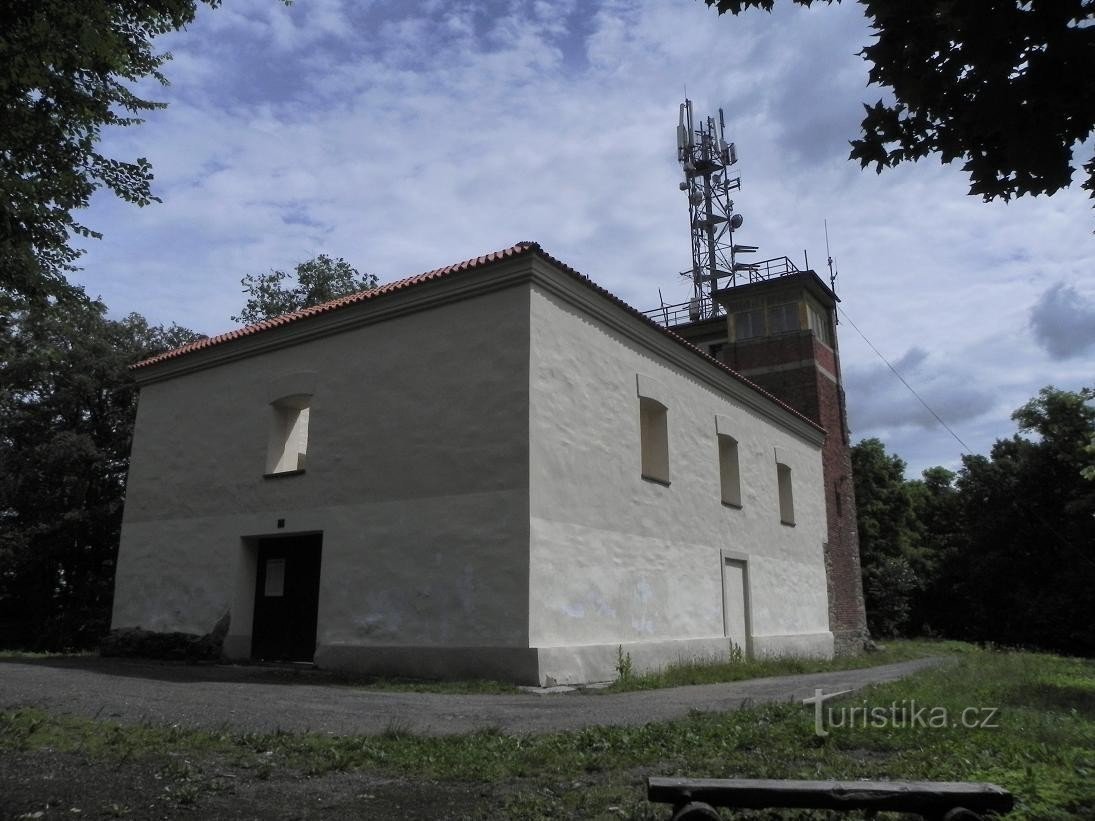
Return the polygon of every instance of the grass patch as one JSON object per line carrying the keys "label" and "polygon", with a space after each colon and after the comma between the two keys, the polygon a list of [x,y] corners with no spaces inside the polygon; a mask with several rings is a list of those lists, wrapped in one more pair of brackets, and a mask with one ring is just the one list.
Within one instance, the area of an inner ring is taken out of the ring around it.
{"label": "grass patch", "polygon": [[856,726],[832,727],[827,738],[815,735],[813,711],[799,704],[779,704],[720,714],[695,714],[681,720],[634,727],[602,727],[543,735],[506,735],[493,731],[439,738],[416,736],[395,725],[379,736],[332,737],[313,734],[253,734],[196,732],[174,727],[141,726],[125,727],[84,719],[54,716],[32,709],[0,713],[0,749],[79,751],[103,760],[124,760],[172,752],[200,761],[203,756],[223,756],[257,774],[281,768],[311,775],[347,770],[362,770],[410,778],[515,784],[509,807],[520,817],[663,817],[665,808],[648,807],[640,782],[646,774],[712,777],[990,781],[1010,789],[1020,800],[1013,818],[1048,819],[1077,817],[1095,806],[1095,718],[1090,709],[1095,689],[1095,661],[954,646],[957,662],[827,703],[827,707],[914,705],[946,710],[952,719],[968,708],[995,708],[994,727]]}
{"label": "grass patch", "polygon": [[9,660],[32,659],[75,658],[98,656],[97,652],[91,650],[83,651],[71,651],[65,652],[14,650],[7,649],[0,649],[0,661]]}
{"label": "grass patch", "polygon": [[919,640],[896,640],[887,643],[877,652],[855,656],[843,656],[828,660],[788,657],[756,659],[745,659],[730,653],[723,659],[705,659],[671,664],[659,671],[640,674],[632,673],[628,664],[627,675],[621,674],[618,680],[606,688],[588,691],[592,693],[613,693],[703,684],[723,683],[757,678],[866,668],[931,656],[962,654],[971,651],[971,645],[962,642]]}
{"label": "grass patch", "polygon": [[[931,656],[956,654],[970,651],[971,645],[961,642],[921,640],[896,640],[886,643],[881,651],[852,657],[840,657],[830,660],[787,657],[750,660],[730,655],[725,659],[707,659],[672,664],[659,671],[640,674],[634,672],[630,656],[620,646],[616,666],[618,680],[606,687],[592,688],[582,691],[591,694],[615,693],[701,684],[723,683],[756,678],[865,668]],[[464,694],[512,694],[525,692],[515,685],[490,680],[444,681],[389,677],[366,677],[332,674],[337,683],[364,689],[389,691]]]}

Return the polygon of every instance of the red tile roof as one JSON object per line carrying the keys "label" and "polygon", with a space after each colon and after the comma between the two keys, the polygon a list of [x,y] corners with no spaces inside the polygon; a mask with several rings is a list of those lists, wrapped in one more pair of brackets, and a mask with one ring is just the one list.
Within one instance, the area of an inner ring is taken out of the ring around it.
{"label": "red tile roof", "polygon": [[138,362],[131,367],[135,369],[145,367],[244,337],[249,336],[310,317],[323,314],[354,304],[382,297],[428,281],[440,279],[458,272],[476,269],[497,261],[522,255],[540,247],[536,243],[520,242],[506,249],[390,283],[371,289],[354,293],[215,336],[203,338]]}
{"label": "red tile roof", "polygon": [[499,261],[532,254],[539,256],[621,307],[637,318],[708,361],[818,430],[825,431],[821,426],[672,331],[662,326],[576,270],[547,253],[536,242],[521,241],[508,248],[400,280],[368,290],[358,292],[212,337],[205,337],[172,350],[161,353],[132,365],[133,369],[143,368],[245,337],[336,310],[346,306],[384,297],[423,283],[478,269]]}

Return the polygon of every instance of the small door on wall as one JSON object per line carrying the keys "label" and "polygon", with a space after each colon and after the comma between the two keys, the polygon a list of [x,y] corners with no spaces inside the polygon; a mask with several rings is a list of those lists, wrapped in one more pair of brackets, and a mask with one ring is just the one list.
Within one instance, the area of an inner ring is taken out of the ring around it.
{"label": "small door on wall", "polygon": [[258,660],[279,661],[311,661],[315,655],[321,558],[322,534],[261,539],[258,544],[254,617],[252,632],[252,657]]}
{"label": "small door on wall", "polygon": [[725,634],[741,652],[747,654],[749,649],[749,629],[746,561],[724,558],[722,572]]}

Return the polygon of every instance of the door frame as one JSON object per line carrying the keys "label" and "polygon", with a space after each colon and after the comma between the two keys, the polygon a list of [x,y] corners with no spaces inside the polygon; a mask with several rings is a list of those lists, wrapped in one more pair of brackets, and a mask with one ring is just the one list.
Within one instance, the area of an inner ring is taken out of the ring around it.
{"label": "door frame", "polygon": [[740,564],[742,569],[742,580],[744,613],[746,640],[742,649],[747,659],[753,657],[753,624],[750,585],[749,554],[723,549],[720,552],[720,594],[724,636],[730,639],[726,601],[726,568],[729,563]]}
{"label": "door frame", "polygon": [[317,549],[319,562],[315,608],[316,634],[316,649],[318,649],[319,619],[320,606],[323,589],[324,530],[303,530],[290,532],[279,532],[247,536],[242,538],[249,572],[250,588],[248,615],[250,622],[248,633],[248,660],[255,660],[255,615],[261,591],[259,587],[260,575],[259,561],[262,551],[262,543],[275,541],[303,539],[309,537],[318,537]]}

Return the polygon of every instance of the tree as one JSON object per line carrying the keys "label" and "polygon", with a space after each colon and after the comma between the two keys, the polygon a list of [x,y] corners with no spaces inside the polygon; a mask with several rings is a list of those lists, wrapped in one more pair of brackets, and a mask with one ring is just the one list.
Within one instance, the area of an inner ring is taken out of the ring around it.
{"label": "tree", "polygon": [[151,326],[136,313],[120,320],[107,319],[104,304],[78,297],[47,305],[0,291],[4,319],[0,330],[0,646],[57,649],[92,646],[108,627],[114,569],[138,389],[127,367],[137,360],[197,338],[185,328]]}
{"label": "tree", "polygon": [[1048,387],[1012,415],[1022,432],[1036,433],[1037,440],[1018,436],[996,441],[989,456],[966,456],[957,481],[964,543],[942,566],[940,578],[952,603],[945,630],[956,637],[1036,647],[1095,656],[1095,637],[1091,633],[1088,615],[1095,609],[1095,480],[1084,475],[1092,463],[1088,448],[1095,433],[1095,392],[1088,388],[1073,392]]}
{"label": "tree", "polygon": [[230,317],[235,323],[251,324],[335,299],[341,296],[376,287],[378,279],[372,274],[362,275],[342,258],[336,260],[321,254],[311,260],[297,264],[293,276],[283,271],[273,270],[265,274],[247,275],[240,282],[248,298],[239,316]]}
{"label": "tree", "polygon": [[[125,200],[143,206],[157,199],[151,193],[152,170],[145,157],[127,162],[102,155],[97,148],[104,127],[140,124],[139,114],[165,105],[138,97],[127,85],[149,78],[168,84],[160,69],[171,55],[152,50],[155,37],[182,28],[195,17],[198,0],[9,0],[0,11],[0,148],[0,283],[10,290],[40,299],[63,291],[64,276],[82,252],[70,246],[70,233],[97,238],[101,235],[76,221],[73,211],[87,206],[94,191],[106,189]],[[220,0],[200,0],[212,8]]]}
{"label": "tree", "polygon": [[852,449],[868,625],[876,635],[929,632],[967,640],[1033,647],[1095,656],[1095,641],[1087,616],[1095,607],[1095,390],[1064,391],[1049,386],[1012,414],[1022,435],[996,441],[989,456],[967,454],[957,475],[941,467],[926,469],[920,480],[904,481],[904,461],[888,454],[878,439],[863,440]]}
{"label": "tree", "polygon": [[952,607],[950,593],[954,583],[943,576],[943,569],[965,545],[965,534],[961,527],[959,494],[955,486],[956,472],[937,466],[923,470],[921,479],[905,482],[910,501],[913,530],[913,544],[911,563],[920,581],[919,589],[913,599],[907,624],[907,633],[916,635],[937,633],[946,621],[946,615]]}
{"label": "tree", "polygon": [[[865,167],[873,163],[877,171],[934,154],[945,164],[961,157],[971,182],[970,192],[988,200],[1054,192],[1069,185],[1075,170],[1074,147],[1095,130],[1095,8],[1089,0],[955,2],[951,0],[859,0],[878,39],[859,52],[871,65],[868,82],[888,89],[896,102],[867,105],[860,139],[852,141],[851,157]],[[704,0],[708,5],[735,15],[750,7],[771,11],[773,0]],[[1083,185],[1095,198],[1095,156],[1084,167],[1088,176]],[[808,7],[813,0],[793,0]]]}
{"label": "tree", "polygon": [[875,437],[858,442],[851,450],[865,602],[869,629],[874,636],[892,636],[904,632],[915,592],[921,585],[912,560],[914,534],[911,501],[904,479],[905,463],[898,456],[887,454],[883,443]]}

